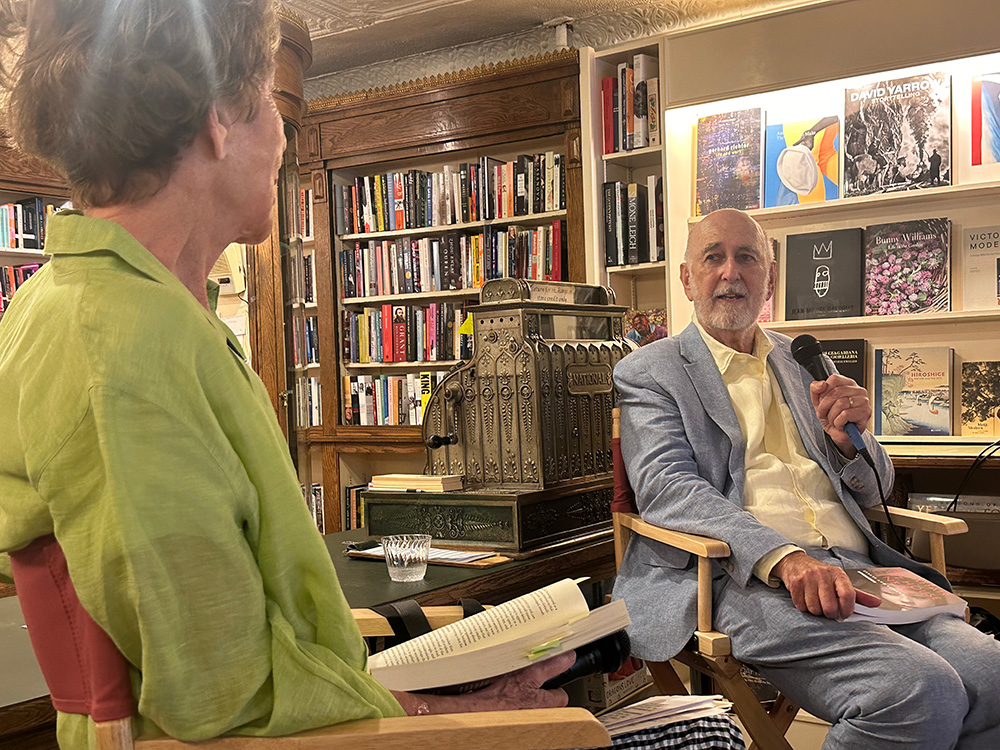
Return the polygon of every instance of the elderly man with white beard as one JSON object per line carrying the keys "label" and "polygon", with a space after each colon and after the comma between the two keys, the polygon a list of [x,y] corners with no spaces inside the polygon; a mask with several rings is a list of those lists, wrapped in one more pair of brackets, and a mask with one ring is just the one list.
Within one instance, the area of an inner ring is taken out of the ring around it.
{"label": "elderly man with white beard", "polygon": [[[691,230],[679,276],[695,310],[692,322],[679,334],[648,345],[620,361],[613,375],[620,395],[622,452],[641,516],[657,526],[718,538],[730,545],[731,556],[713,563],[715,627],[731,637],[733,656],[754,666],[793,701],[832,724],[824,748],[986,749],[1000,746],[1000,643],[954,617],[940,615],[921,623],[897,626],[842,621],[858,604],[878,604],[852,587],[844,569],[883,566],[905,567],[947,588],[948,582],[934,570],[901,555],[874,536],[861,510],[880,502],[875,475],[858,454],[844,430],[848,422],[858,426],[885,489],[892,486],[893,468],[883,449],[865,429],[872,412],[866,389],[838,373],[816,382],[790,355],[790,338],[757,326],[758,313],[774,291],[776,263],[764,230],[747,214],[727,208],[708,215]],[[633,620],[630,634],[635,655],[662,662],[683,649],[695,629],[697,577],[691,554],[633,535],[622,563],[613,595],[626,601]]]}

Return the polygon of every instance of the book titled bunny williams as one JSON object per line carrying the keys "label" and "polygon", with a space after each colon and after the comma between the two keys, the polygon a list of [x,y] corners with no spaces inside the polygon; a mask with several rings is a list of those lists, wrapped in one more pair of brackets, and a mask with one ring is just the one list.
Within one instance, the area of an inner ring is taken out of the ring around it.
{"label": "book titled bunny williams", "polygon": [[866,226],[864,233],[866,262],[865,301],[865,315],[890,315],[928,313],[950,310],[950,282],[949,277],[951,222],[945,218],[931,218]]}

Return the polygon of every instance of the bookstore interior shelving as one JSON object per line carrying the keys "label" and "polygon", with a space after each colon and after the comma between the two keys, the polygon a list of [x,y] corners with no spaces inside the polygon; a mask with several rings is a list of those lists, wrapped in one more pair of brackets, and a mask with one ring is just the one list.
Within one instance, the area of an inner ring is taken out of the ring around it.
{"label": "bookstore interior shelving", "polygon": [[[17,287],[34,266],[44,263],[48,258],[43,251],[44,235],[39,236],[36,222],[40,220],[44,228],[46,212],[65,205],[68,199],[68,192],[65,184],[58,175],[37,162],[24,158],[17,153],[0,136],[0,220],[3,224],[0,234],[0,294],[0,317]],[[30,209],[35,216],[26,219],[24,215]]]}
{"label": "bookstore interior shelving", "polygon": [[[941,71],[951,78],[951,185],[749,210],[777,243],[778,275],[771,328],[793,337],[808,332],[821,339],[864,339],[867,343],[866,387],[873,388],[873,349],[891,346],[944,346],[954,349],[952,419],[954,436],[927,438],[881,438],[897,469],[896,501],[905,501],[907,492],[954,493],[977,454],[997,437],[961,437],[960,394],[961,362],[971,360],[1000,360],[1000,309],[963,309],[963,230],[999,225],[1000,165],[971,166],[971,77],[1000,71],[997,41],[960,22],[961,7],[935,27],[935,43],[925,47],[895,38],[872,43],[891,22],[893,11],[889,2],[867,2],[863,29],[851,22],[859,3],[849,1],[838,6],[808,7],[644,39],[601,52],[581,50],[589,281],[612,285],[620,303],[639,309],[666,308],[669,333],[676,334],[689,323],[693,311],[678,278],[688,231],[701,218],[694,215],[697,118],[749,108],[761,108],[764,124],[837,115],[843,128],[845,89],[870,82]],[[948,218],[951,228],[950,307],[935,313],[808,320],[785,320],[785,246],[788,235],[926,218]],[[616,74],[617,65],[640,53],[658,56],[663,122],[663,148],[655,155],[645,151],[604,154],[602,80]],[[605,267],[603,183],[612,180],[642,181],[650,170],[663,170],[666,262]],[[1000,459],[993,457],[976,471],[962,495],[995,495]],[[837,34],[817,37],[810,29],[852,26],[851,39]],[[810,46],[809,65],[797,52],[806,37]],[[932,4],[919,0],[914,14],[930,13]],[[968,583],[985,582],[972,575]]]}
{"label": "bookstore interior shelving", "polygon": [[574,49],[344,98],[311,102],[299,151],[306,186],[311,187],[315,239],[306,245],[315,292],[322,422],[299,435],[312,454],[319,453],[327,531],[358,524],[349,507],[347,488],[366,483],[374,473],[422,472],[426,455],[420,424],[420,388],[462,361],[471,344],[460,330],[466,308],[477,301],[483,280],[500,275],[557,276],[566,280],[585,281],[579,112],[579,63]]}

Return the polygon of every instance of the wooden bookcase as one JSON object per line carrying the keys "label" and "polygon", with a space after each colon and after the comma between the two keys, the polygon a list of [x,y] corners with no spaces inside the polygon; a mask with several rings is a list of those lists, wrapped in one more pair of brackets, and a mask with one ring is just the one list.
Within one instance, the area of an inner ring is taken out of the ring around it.
{"label": "wooden bookcase", "polygon": [[[1000,22],[1000,9],[970,0],[957,0],[945,15],[929,0],[910,2],[904,22],[891,0],[850,0],[768,13],[640,40],[603,52],[581,50],[584,140],[587,211],[588,281],[609,283],[636,307],[668,307],[671,335],[686,327],[693,312],[680,284],[678,272],[688,232],[698,220],[693,211],[695,128],[699,116],[758,106],[766,112],[798,109],[802,116],[788,119],[780,112],[774,121],[780,122],[840,112],[843,127],[844,89],[856,83],[942,69],[952,76],[952,185],[906,192],[880,194],[750,212],[778,242],[778,280],[773,328],[793,337],[806,331],[820,338],[862,338],[868,341],[867,387],[873,387],[872,349],[889,345],[948,346],[955,351],[953,423],[960,432],[960,363],[964,360],[1000,359],[1000,310],[962,310],[962,233],[965,228],[1000,224],[995,202],[1000,194],[1000,173],[970,168],[970,76],[1000,70],[997,40],[977,26]],[[951,272],[951,311],[934,314],[793,321],[784,320],[784,246],[789,234],[864,226],[884,222],[945,216],[952,221]],[[666,269],[604,269],[601,183],[608,173],[607,161],[622,161],[637,170],[637,156],[602,157],[601,80],[619,60],[638,51],[659,51],[664,141],[660,163],[665,179]],[[897,469],[896,500],[904,500],[908,491],[954,494],[973,459],[990,440],[953,437],[904,441],[888,438],[883,441]],[[990,458],[962,494],[995,494],[1000,460]],[[962,584],[1000,583],[1000,576],[959,573],[953,579]],[[996,611],[1000,596],[978,587],[974,595],[987,597]],[[828,102],[817,114],[817,98]],[[977,17],[976,29],[969,26],[967,18]]]}
{"label": "wooden bookcase", "polygon": [[[579,60],[574,49],[413,82],[399,87],[310,102],[298,155],[313,191],[315,234],[312,250],[317,284],[317,303],[323,424],[304,431],[302,439],[312,450],[320,452],[328,531],[341,528],[342,488],[367,481],[372,474],[398,471],[421,472],[426,458],[420,426],[361,426],[343,424],[342,378],[346,375],[446,370],[453,362],[353,364],[343,362],[343,311],[391,303],[420,306],[432,302],[476,301],[477,289],[376,297],[344,298],[337,259],[342,243],[403,237],[439,236],[450,229],[477,231],[485,226],[539,226],[563,219],[568,251],[564,277],[578,282],[586,279],[579,93]],[[338,231],[334,222],[335,198],[332,186],[352,183],[355,177],[416,169],[435,171],[488,156],[503,160],[550,150],[563,155],[565,166],[565,209],[540,214],[419,229],[361,234]]]}

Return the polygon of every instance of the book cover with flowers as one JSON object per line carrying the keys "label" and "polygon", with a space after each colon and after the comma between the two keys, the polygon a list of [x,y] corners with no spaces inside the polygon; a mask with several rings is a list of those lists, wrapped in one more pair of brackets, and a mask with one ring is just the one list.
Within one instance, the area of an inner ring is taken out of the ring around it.
{"label": "book cover with flowers", "polygon": [[864,233],[866,262],[865,277],[865,315],[892,315],[926,313],[950,310],[950,279],[949,275],[951,223],[947,218],[932,218],[866,226]]}

